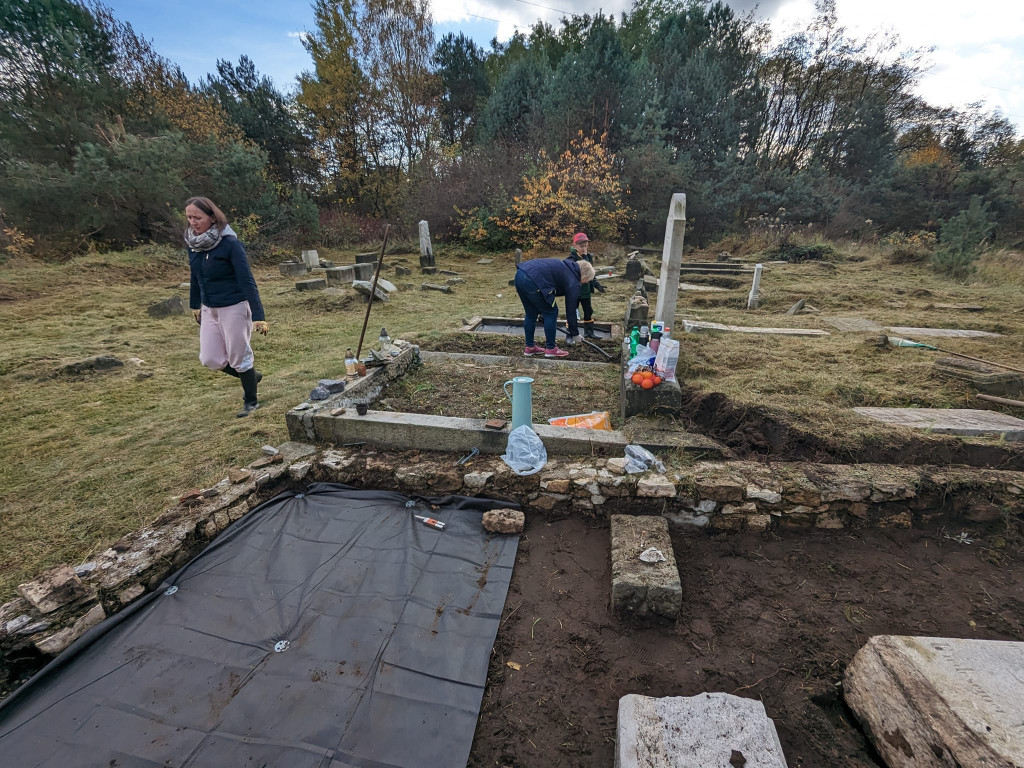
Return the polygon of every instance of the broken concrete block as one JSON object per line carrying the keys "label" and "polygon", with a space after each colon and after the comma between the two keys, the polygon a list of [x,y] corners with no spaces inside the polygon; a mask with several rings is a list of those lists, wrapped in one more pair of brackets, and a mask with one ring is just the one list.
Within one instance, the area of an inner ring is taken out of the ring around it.
{"label": "broken concrete block", "polygon": [[371,280],[375,271],[375,264],[362,263],[353,265],[354,276],[356,280],[362,280],[367,281]]}
{"label": "broken concrete block", "polygon": [[637,486],[637,497],[653,497],[674,498],[677,494],[677,490],[675,484],[663,475],[657,474],[646,473],[640,477]]}
{"label": "broken concrete block", "polygon": [[285,262],[279,264],[279,270],[281,275],[287,277],[297,277],[304,276],[310,270],[304,262]]}
{"label": "broken concrete block", "polygon": [[83,584],[73,569],[65,564],[61,564],[46,571],[35,580],[18,586],[19,593],[26,599],[41,613],[46,614],[80,601],[93,599],[97,596],[94,589]]}
{"label": "broken concrete block", "polygon": [[388,291],[380,285],[380,281],[374,290],[372,282],[365,280],[357,280],[352,283],[354,289],[362,295],[369,297],[372,289],[375,300],[384,301],[389,301],[389,296]]}
{"label": "broken concrete block", "polygon": [[339,266],[326,269],[325,274],[329,286],[339,286],[351,284],[355,278],[355,269],[351,266]]}
{"label": "broken concrete block", "polygon": [[[662,517],[648,516],[611,515],[612,609],[621,615],[675,620],[682,603],[682,589],[670,538],[667,521]],[[651,548],[657,549],[666,559],[656,562],[646,562],[640,559],[640,554]]]}
{"label": "broken concrete block", "polygon": [[356,264],[371,264],[375,265],[378,259],[379,254],[375,252],[368,252],[356,254],[355,258]]}
{"label": "broken concrete block", "polygon": [[1021,724],[1024,720],[1024,680],[1019,672],[1024,668],[1024,643],[999,641],[903,636],[874,636],[857,653],[845,672],[843,687],[845,699],[862,724],[872,742],[889,768],[952,768],[956,766],[1005,766],[1024,765],[1024,742],[1021,738]]}
{"label": "broken concrete block", "polygon": [[773,721],[768,718],[762,702],[723,693],[704,693],[697,696],[656,698],[632,694],[622,697],[619,702],[614,767],[619,768],[739,768],[787,768],[786,762]]}
{"label": "broken concrete block", "polygon": [[525,517],[522,510],[506,509],[487,510],[483,515],[483,526],[488,532],[507,534],[517,534],[522,532],[525,524]]}
{"label": "broken concrete block", "polygon": [[421,283],[421,290],[433,290],[448,294],[453,292],[451,287],[447,285],[441,285],[430,283]]}
{"label": "broken concrete block", "polygon": [[296,290],[302,292],[315,291],[322,290],[327,288],[327,280],[323,278],[315,278],[313,279],[303,280],[295,282]]}

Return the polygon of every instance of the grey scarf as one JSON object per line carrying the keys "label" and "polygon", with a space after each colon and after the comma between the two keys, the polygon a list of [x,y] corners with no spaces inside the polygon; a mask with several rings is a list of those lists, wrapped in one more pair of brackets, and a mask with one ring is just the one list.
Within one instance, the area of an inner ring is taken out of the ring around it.
{"label": "grey scarf", "polygon": [[184,239],[188,248],[193,251],[202,252],[210,251],[216,247],[226,235],[237,236],[233,229],[228,224],[222,229],[214,225],[201,234],[196,234],[190,226],[184,231]]}

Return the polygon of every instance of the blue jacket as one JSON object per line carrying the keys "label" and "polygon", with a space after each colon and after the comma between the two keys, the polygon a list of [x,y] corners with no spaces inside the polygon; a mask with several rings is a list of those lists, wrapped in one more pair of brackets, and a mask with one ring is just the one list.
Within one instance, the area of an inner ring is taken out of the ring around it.
{"label": "blue jacket", "polygon": [[543,258],[524,261],[518,265],[518,269],[525,273],[536,285],[544,302],[552,306],[557,296],[565,296],[566,317],[571,335],[579,335],[575,312],[575,308],[579,300],[580,284],[580,272],[578,264],[569,259]]}
{"label": "blue jacket", "polygon": [[203,305],[214,308],[226,307],[248,300],[254,323],[266,319],[256,284],[243,246],[234,235],[225,235],[216,247],[206,252],[189,250],[189,260],[191,275],[190,309],[198,309]]}

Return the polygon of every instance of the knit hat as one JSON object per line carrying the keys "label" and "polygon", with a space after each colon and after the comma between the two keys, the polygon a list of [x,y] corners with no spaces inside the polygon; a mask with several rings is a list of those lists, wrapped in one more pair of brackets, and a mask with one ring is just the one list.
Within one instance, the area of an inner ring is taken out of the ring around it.
{"label": "knit hat", "polygon": [[589,242],[589,237],[584,233],[580,232],[575,234],[572,240],[573,244],[579,244],[585,242]]}

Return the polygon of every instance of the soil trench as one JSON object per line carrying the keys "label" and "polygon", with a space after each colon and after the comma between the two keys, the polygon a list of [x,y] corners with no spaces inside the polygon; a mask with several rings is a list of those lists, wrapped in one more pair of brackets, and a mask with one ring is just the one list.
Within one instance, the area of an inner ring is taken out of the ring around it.
{"label": "soil trench", "polygon": [[915,531],[795,532],[779,537],[745,533],[719,536],[672,534],[684,591],[682,616],[675,626],[634,626],[613,617],[609,611],[610,575],[608,522],[578,518],[547,519],[533,515],[524,534],[491,661],[487,686],[469,764],[473,768],[549,766],[584,767],[613,764],[618,699],[629,692],[651,696],[692,696],[708,690],[761,699],[777,727],[789,766],[882,766],[843,704],[839,684],[848,662],[870,636],[884,633],[1024,641],[1024,608],[1019,549],[958,544],[940,534]]}

